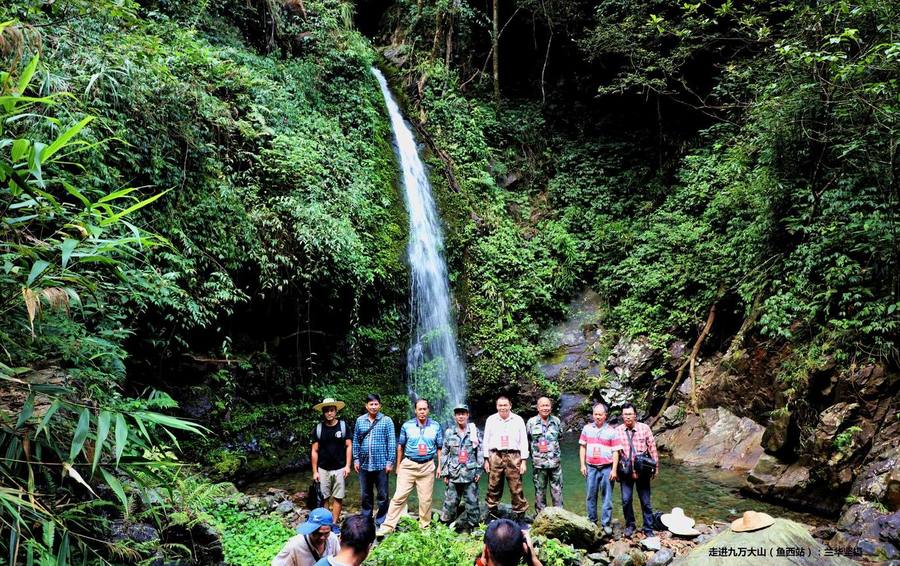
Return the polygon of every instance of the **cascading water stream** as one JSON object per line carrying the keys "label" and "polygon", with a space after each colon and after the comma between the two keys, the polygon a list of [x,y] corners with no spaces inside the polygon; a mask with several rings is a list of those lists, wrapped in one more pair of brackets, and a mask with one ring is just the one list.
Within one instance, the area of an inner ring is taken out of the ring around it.
{"label": "cascading water stream", "polygon": [[389,114],[409,218],[409,241],[407,251],[411,272],[411,312],[414,318],[410,345],[407,355],[407,382],[411,397],[426,397],[432,402],[435,415],[441,415],[444,409],[464,401],[466,388],[465,369],[457,347],[456,330],[451,307],[452,302],[443,250],[443,237],[438,214],[425,167],[419,156],[417,144],[410,128],[404,119],[383,75],[378,69],[372,68],[372,72],[378,80]]}

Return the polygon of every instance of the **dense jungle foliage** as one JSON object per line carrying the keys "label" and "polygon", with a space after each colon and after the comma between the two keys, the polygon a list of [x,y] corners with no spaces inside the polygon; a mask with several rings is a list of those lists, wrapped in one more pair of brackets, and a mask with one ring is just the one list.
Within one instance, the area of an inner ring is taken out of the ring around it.
{"label": "dense jungle foliage", "polygon": [[[782,356],[785,402],[802,400],[809,374],[835,359],[843,368],[875,360],[897,367],[900,324],[898,249],[898,9],[893,3],[831,1],[817,3],[665,2],[514,0],[483,2],[341,0],[190,2],[175,0],[13,0],[0,6],[0,170],[4,222],[0,231],[0,450],[2,536],[0,554],[8,562],[126,562],[201,553],[184,534],[207,522],[225,533],[225,552],[235,564],[266,560],[241,540],[269,549],[286,535],[275,520],[249,517],[221,500],[226,490],[195,474],[185,460],[199,461],[210,475],[232,478],[297,464],[315,416],[307,409],[324,395],[339,395],[355,412],[370,389],[383,392],[386,413],[403,418],[409,410],[402,375],[408,330],[406,224],[383,102],[368,67],[386,67],[425,144],[442,213],[472,402],[482,410],[499,389],[519,395],[560,390],[535,370],[545,352],[541,333],[561,317],[574,294],[590,285],[607,301],[604,324],[620,336],[647,336],[656,347],[695,338],[713,305],[719,313],[709,349],[726,346],[737,333]],[[160,539],[139,543],[122,533],[137,522],[157,525]]]}
{"label": "dense jungle foliage", "polygon": [[[807,375],[831,359],[846,367],[881,360],[896,367],[900,317],[897,225],[898,79],[897,7],[877,3],[833,1],[814,4],[565,2],[500,2],[500,35],[491,35],[491,11],[475,4],[397,3],[384,15],[392,39],[404,39],[394,56],[402,59],[420,119],[454,166],[458,188],[446,194],[445,214],[451,216],[451,257],[459,278],[462,334],[469,344],[472,392],[487,393],[518,375],[531,373],[539,388],[553,390],[532,371],[540,354],[539,334],[578,287],[592,284],[609,302],[606,324],[627,336],[645,335],[660,348],[679,338],[695,338],[713,305],[719,309],[718,343],[751,334],[770,351],[787,351],[784,375],[789,400],[802,396]],[[486,69],[493,37],[499,37],[499,84]]]}

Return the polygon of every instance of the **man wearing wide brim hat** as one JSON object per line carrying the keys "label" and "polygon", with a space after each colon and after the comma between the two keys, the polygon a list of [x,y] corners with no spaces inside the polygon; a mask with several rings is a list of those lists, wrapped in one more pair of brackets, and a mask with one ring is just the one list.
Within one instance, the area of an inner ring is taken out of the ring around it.
{"label": "man wearing wide brim hat", "polygon": [[672,534],[680,536],[696,536],[702,533],[694,528],[695,520],[685,515],[683,509],[679,507],[674,507],[671,513],[662,514],[660,520]]}
{"label": "man wearing wide brim hat", "polygon": [[329,407],[334,407],[338,411],[342,410],[346,405],[344,402],[333,399],[335,398],[325,397],[323,401],[313,406],[313,409],[317,411],[323,411],[324,408]]}
{"label": "man wearing wide brim hat", "polygon": [[322,411],[322,422],[318,423],[312,432],[311,463],[313,478],[318,484],[324,504],[332,497],[331,512],[335,523],[339,521],[346,489],[346,479],[350,472],[350,463],[352,456],[352,442],[345,421],[337,419],[337,412],[345,407],[345,403],[329,397],[312,407],[317,411]]}
{"label": "man wearing wide brim hat", "polygon": [[312,511],[305,522],[298,525],[296,530],[298,534],[289,540],[271,562],[271,566],[311,566],[324,557],[336,555],[340,548],[340,542],[336,534],[340,531],[329,510],[324,508],[317,508]]}
{"label": "man wearing wide brim hat", "polygon": [[731,526],[731,530],[735,532],[747,532],[759,530],[769,527],[775,523],[775,519],[771,516],[765,513],[749,510],[744,513],[742,517],[732,522]]}

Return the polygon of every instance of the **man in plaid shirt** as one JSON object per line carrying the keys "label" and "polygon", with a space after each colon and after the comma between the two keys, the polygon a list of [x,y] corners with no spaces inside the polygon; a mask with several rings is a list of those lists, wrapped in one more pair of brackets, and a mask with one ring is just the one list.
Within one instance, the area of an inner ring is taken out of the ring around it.
{"label": "man in plaid shirt", "polygon": [[[635,529],[635,518],[632,505],[633,489],[637,487],[643,518],[642,532],[648,537],[653,536],[653,511],[651,501],[650,481],[658,476],[659,470],[659,459],[654,437],[649,426],[637,421],[635,407],[630,403],[625,403],[622,408],[623,423],[616,428],[619,438],[619,444],[620,450],[614,453],[610,481],[620,480],[624,515],[626,525],[624,533],[626,537],[631,537]],[[657,463],[656,473],[650,478],[639,478],[637,472],[632,472],[631,477],[619,477],[619,471],[618,466],[620,458],[631,460],[633,465],[635,457],[646,451]]]}
{"label": "man in plaid shirt", "polygon": [[354,466],[359,475],[361,494],[361,513],[372,516],[374,492],[377,488],[377,513],[375,517],[376,526],[380,526],[385,520],[388,509],[388,474],[392,471],[396,457],[396,433],[392,419],[380,413],[381,406],[380,397],[374,393],[367,396],[366,413],[357,418],[354,428],[352,447]]}

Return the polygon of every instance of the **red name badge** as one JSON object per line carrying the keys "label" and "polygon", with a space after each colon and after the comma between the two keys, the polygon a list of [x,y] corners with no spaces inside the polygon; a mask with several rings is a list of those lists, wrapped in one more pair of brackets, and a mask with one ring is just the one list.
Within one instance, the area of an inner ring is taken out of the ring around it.
{"label": "red name badge", "polygon": [[458,455],[458,460],[460,464],[466,464],[468,461],[468,452],[465,450],[461,450]]}
{"label": "red name badge", "polygon": [[427,455],[427,447],[425,443],[422,442],[418,444],[418,454],[419,456],[423,456]]}
{"label": "red name badge", "polygon": [[501,435],[500,438],[500,443],[501,449],[509,449],[509,436],[507,435]]}
{"label": "red name badge", "polygon": [[539,448],[539,452],[543,453],[548,452],[548,441],[545,439],[540,439],[539,442],[538,446]]}

